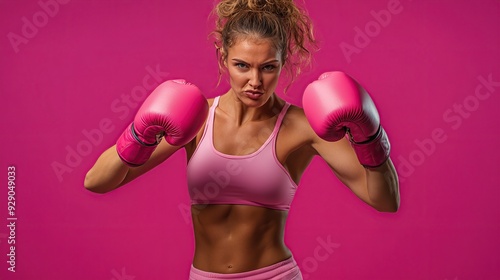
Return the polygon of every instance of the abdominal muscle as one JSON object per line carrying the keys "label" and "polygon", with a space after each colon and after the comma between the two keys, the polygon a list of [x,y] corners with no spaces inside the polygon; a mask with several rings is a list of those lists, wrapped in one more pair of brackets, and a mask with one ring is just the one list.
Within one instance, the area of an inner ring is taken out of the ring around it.
{"label": "abdominal muscle", "polygon": [[291,253],[284,243],[284,230],[288,212],[261,207],[242,205],[210,205],[191,205],[195,239],[195,253],[193,261],[193,267],[205,271],[217,273],[236,273],[254,270],[282,261],[291,257]]}

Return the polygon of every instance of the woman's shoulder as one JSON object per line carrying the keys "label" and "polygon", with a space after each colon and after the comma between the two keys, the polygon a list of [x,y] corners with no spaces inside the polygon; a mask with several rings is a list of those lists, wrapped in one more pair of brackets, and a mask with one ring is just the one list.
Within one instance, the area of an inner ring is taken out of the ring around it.
{"label": "woman's shoulder", "polygon": [[290,104],[286,114],[285,117],[285,119],[294,120],[292,121],[301,122],[305,121],[307,122],[306,116],[305,116],[303,108],[297,106],[293,104]]}
{"label": "woman's shoulder", "polygon": [[314,132],[311,127],[304,113],[304,111],[301,107],[291,104],[288,109],[283,121],[287,126],[300,133],[302,133],[306,135],[314,136]]}
{"label": "woman's shoulder", "polygon": [[208,97],[206,98],[209,105],[210,108],[214,103],[216,99],[219,99],[225,95],[226,94],[219,94],[221,95],[217,95],[212,97]]}
{"label": "woman's shoulder", "polygon": [[215,100],[215,96],[214,98],[207,98],[207,101],[210,108],[213,104]]}

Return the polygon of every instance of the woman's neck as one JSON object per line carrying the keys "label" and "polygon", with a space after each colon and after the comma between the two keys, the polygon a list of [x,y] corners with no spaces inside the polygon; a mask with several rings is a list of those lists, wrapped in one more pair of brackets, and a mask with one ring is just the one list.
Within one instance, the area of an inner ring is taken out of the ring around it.
{"label": "woman's neck", "polygon": [[239,99],[233,91],[229,90],[228,92],[220,97],[218,107],[224,112],[228,115],[233,118],[237,121],[238,125],[241,125],[247,122],[255,122],[269,119],[277,115],[280,110],[276,107],[281,107],[279,104],[280,102],[278,97],[273,93],[263,105],[258,107],[250,106],[247,105]]}

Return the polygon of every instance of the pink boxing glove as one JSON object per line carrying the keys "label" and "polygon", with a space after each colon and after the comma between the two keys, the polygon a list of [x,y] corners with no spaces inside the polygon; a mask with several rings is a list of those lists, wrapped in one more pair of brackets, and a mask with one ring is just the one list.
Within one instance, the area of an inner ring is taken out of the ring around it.
{"label": "pink boxing glove", "polygon": [[122,134],[117,141],[116,146],[117,152],[122,161],[131,166],[139,166],[145,163],[150,157],[161,140],[164,135],[166,140],[170,144],[176,146],[181,146],[186,144],[194,138],[196,134],[203,124],[208,114],[208,102],[197,87],[183,80],[171,80],[162,83],[151,93],[141,106],[135,117],[133,122]]}
{"label": "pink boxing glove", "polygon": [[390,144],[387,136],[384,130],[381,126],[378,112],[371,98],[364,88],[349,76],[342,72],[338,71],[323,73],[318,80],[310,84],[306,89],[303,96],[303,106],[304,112],[311,126],[318,136],[328,141],[335,141],[339,140],[347,134],[361,164],[366,167],[376,167],[381,165],[388,159],[390,152]]}

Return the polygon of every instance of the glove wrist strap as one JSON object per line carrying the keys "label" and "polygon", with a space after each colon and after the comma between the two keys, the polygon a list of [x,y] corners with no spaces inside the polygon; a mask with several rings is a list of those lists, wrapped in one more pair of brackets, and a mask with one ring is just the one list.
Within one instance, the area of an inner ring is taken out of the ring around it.
{"label": "glove wrist strap", "polygon": [[131,127],[131,133],[134,139],[140,144],[147,147],[156,146],[160,143],[161,139],[162,136],[163,138],[163,133],[161,134],[156,135],[155,143],[149,144],[142,141],[138,136],[134,128],[134,123],[132,123],[130,127]]}
{"label": "glove wrist strap", "polygon": [[136,167],[141,165],[145,163],[150,157],[156,148],[159,143],[151,144],[147,144],[140,140],[135,131],[132,123],[122,134],[118,139],[116,144],[116,148],[118,155],[123,162],[132,167]]}
{"label": "glove wrist strap", "polygon": [[368,167],[377,167],[381,165],[386,162],[389,157],[390,151],[390,143],[386,133],[382,126],[379,126],[377,133],[366,141],[360,142],[356,142],[352,139],[352,135],[348,133],[350,140],[352,146],[355,151],[359,161],[363,166]]}

